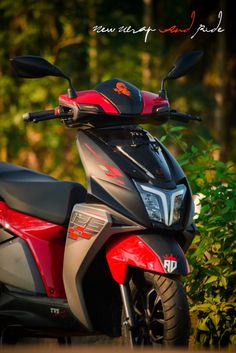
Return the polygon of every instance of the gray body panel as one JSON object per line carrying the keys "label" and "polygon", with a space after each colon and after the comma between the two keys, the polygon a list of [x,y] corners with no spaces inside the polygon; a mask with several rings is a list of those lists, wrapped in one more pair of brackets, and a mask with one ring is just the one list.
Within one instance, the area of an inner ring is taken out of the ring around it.
{"label": "gray body panel", "polygon": [[[127,225],[116,227],[112,226],[112,216],[116,216],[116,212],[110,210],[105,208],[101,205],[96,205],[78,204],[74,206],[72,214],[67,237],[65,249],[63,271],[63,279],[67,298],[70,309],[79,321],[89,330],[93,330],[93,328],[89,317],[83,292],[83,278],[89,266],[102,247],[113,234],[118,233],[122,233],[130,231],[136,231],[144,229],[143,227],[130,221],[130,220],[117,214]],[[76,240],[71,238],[70,237],[70,229],[75,226],[74,219],[75,212],[79,214],[81,218],[89,217],[88,221],[84,223],[83,228],[88,232],[87,228],[90,227],[91,219],[95,220],[96,219],[103,223],[98,232],[95,231],[89,240],[80,236]]]}
{"label": "gray body panel", "polygon": [[0,244],[0,282],[21,289],[40,294],[46,294],[43,283],[31,253],[25,241],[19,238]]}
{"label": "gray body panel", "polygon": [[[88,183],[88,193],[94,196],[104,204],[122,214],[137,223],[147,227],[151,225],[149,218],[144,206],[141,198],[131,178],[123,171],[124,165],[118,165],[114,158],[116,155],[112,148],[103,143],[87,132],[79,130],[77,136],[77,145],[82,163],[86,172]],[[125,165],[130,162],[126,160],[124,162],[122,157],[122,161]]]}

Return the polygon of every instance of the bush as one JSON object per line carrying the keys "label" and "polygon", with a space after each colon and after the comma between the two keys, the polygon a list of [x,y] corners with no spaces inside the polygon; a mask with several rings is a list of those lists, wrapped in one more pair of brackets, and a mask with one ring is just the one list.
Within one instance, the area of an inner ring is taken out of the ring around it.
{"label": "bush", "polygon": [[[169,140],[174,136],[175,142],[182,141],[180,146],[183,152],[179,155],[178,159],[188,177],[193,193],[199,195],[201,208],[200,213],[197,217],[196,224],[199,230],[188,253],[188,258],[192,271],[186,279],[186,286],[190,301],[190,309],[193,319],[193,341],[202,345],[218,347],[230,345],[234,346],[236,342],[236,329],[235,278],[236,270],[235,266],[236,240],[236,180],[234,170],[235,166],[231,163],[224,163],[213,158],[218,146],[199,137],[198,147],[193,146],[187,151],[187,145],[182,142],[186,139],[179,134],[186,132],[182,127],[170,128],[167,135]],[[177,131],[179,138],[175,137]]]}

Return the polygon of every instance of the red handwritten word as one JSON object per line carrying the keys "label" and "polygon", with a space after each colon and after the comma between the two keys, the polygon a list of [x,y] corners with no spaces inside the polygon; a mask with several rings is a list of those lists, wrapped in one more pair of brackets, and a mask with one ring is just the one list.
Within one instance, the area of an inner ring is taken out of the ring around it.
{"label": "red handwritten word", "polygon": [[169,33],[185,33],[189,32],[193,25],[195,18],[195,11],[193,10],[191,14],[191,17],[192,21],[189,27],[185,28],[186,29],[181,29],[179,28],[175,25],[174,25],[169,28],[165,29],[161,30],[163,29],[159,29],[157,30],[161,33],[171,32]]}

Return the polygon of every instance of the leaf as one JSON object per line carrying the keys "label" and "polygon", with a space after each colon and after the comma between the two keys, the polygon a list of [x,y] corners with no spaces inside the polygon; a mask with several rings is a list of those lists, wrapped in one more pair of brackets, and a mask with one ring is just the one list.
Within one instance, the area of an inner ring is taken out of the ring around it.
{"label": "leaf", "polygon": [[165,135],[160,138],[160,142],[162,142],[162,143],[166,140],[167,136],[168,135]]}
{"label": "leaf", "polygon": [[204,253],[206,246],[205,242],[202,240],[195,252],[195,256],[203,256],[204,254]]}
{"label": "leaf", "polygon": [[209,277],[205,283],[206,284],[213,283],[211,282],[216,282],[218,279],[218,277],[214,275],[210,277]]}
{"label": "leaf", "polygon": [[181,131],[186,130],[186,127],[182,126],[174,126],[176,127],[172,127],[170,130],[170,133],[178,132]]}
{"label": "leaf", "polygon": [[198,325],[198,329],[202,331],[209,331],[209,329],[207,325],[208,317],[207,317],[204,319],[200,320]]}
{"label": "leaf", "polygon": [[210,306],[212,306],[208,303],[203,303],[205,304],[199,304],[195,306],[195,311],[205,311],[203,312],[207,311],[206,312],[210,310]]}
{"label": "leaf", "polygon": [[227,288],[227,284],[228,282],[226,277],[223,276],[221,277],[220,278],[219,284],[225,288],[226,290]]}
{"label": "leaf", "polygon": [[215,327],[216,328],[218,328],[218,324],[219,324],[221,318],[219,314],[216,314],[214,311],[212,314],[211,312],[209,316]]}
{"label": "leaf", "polygon": [[231,335],[230,337],[230,341],[232,345],[232,346],[236,346],[236,335]]}
{"label": "leaf", "polygon": [[198,152],[198,148],[196,146],[192,146],[191,149],[192,153],[194,153]]}

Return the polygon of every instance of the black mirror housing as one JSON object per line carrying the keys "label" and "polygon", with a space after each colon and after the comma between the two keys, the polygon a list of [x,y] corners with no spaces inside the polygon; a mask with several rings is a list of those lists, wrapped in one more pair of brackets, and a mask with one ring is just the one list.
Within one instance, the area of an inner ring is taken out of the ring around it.
{"label": "black mirror housing", "polygon": [[165,85],[164,84],[166,80],[169,80],[176,79],[183,76],[194,66],[199,62],[203,55],[203,51],[199,50],[196,50],[189,52],[182,55],[177,59],[174,66],[168,73],[164,78],[161,83],[161,90],[159,91],[159,95],[163,98],[167,99],[167,93],[165,89]]}
{"label": "black mirror housing", "polygon": [[177,79],[178,78],[183,76],[194,66],[199,62],[203,55],[203,51],[199,50],[195,50],[184,54],[179,57],[176,61],[174,66],[169,72],[164,79],[165,80]]}
{"label": "black mirror housing", "polygon": [[47,76],[53,76],[60,77],[64,78],[68,80],[69,84],[68,94],[71,99],[77,97],[76,91],[72,86],[70,78],[64,74],[64,72],[54,65],[50,63],[45,59],[39,56],[26,55],[24,56],[18,56],[14,58],[10,59],[12,65],[17,76],[24,78],[39,78]]}
{"label": "black mirror housing", "polygon": [[18,56],[14,58],[10,59],[15,72],[16,72],[17,76],[24,78],[39,78],[47,76],[53,76],[62,77],[68,79],[67,77],[60,69],[53,65],[43,58],[39,56],[27,55],[23,56]]}

